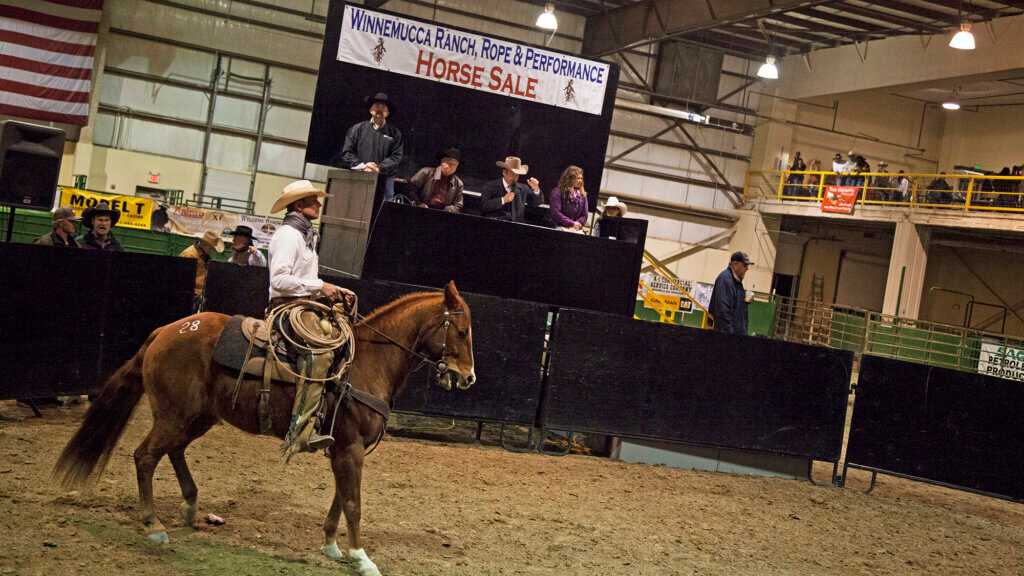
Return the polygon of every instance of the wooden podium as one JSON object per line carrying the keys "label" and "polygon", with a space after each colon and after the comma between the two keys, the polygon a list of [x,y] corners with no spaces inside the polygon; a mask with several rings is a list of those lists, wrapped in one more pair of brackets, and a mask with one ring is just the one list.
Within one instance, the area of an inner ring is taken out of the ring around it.
{"label": "wooden podium", "polygon": [[326,199],[321,218],[320,264],[331,274],[340,274],[361,278],[364,255],[371,227],[374,208],[377,173],[338,169],[328,172],[327,192],[334,197]]}

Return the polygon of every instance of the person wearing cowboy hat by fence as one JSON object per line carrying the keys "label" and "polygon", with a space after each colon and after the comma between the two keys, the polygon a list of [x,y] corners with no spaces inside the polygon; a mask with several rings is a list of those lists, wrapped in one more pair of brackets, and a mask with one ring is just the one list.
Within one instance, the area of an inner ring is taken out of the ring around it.
{"label": "person wearing cowboy hat by fence", "polygon": [[205,279],[212,251],[219,253],[224,251],[224,244],[221,238],[214,232],[207,230],[202,237],[197,239],[194,243],[179,254],[179,257],[197,259],[196,272],[195,292],[196,296],[202,295],[205,284]]}
{"label": "person wearing cowboy hat by fence", "polygon": [[123,252],[124,250],[112,234],[111,229],[119,221],[120,211],[111,209],[105,201],[84,210],[82,214],[82,225],[90,231],[76,239],[79,246],[84,249],[103,250],[113,252]]}
{"label": "person wearing cowboy hat by fence", "polygon": [[388,119],[394,111],[394,105],[385,93],[378,93],[374,96],[365,98],[364,103],[370,113],[370,119],[353,125],[346,134],[342,150],[331,163],[352,169],[378,173],[377,190],[379,194],[383,189],[385,201],[390,201],[394,196],[394,174],[403,157],[403,144],[401,132]]}
{"label": "person wearing cowboy hat by fence", "polygon": [[[321,295],[335,301],[344,300],[350,310],[355,304],[355,293],[319,279],[317,247],[318,236],[311,222],[320,216],[321,199],[333,196],[316,188],[307,180],[298,180],[285,187],[281,196],[272,207],[271,213],[287,210],[283,225],[273,234],[269,249],[270,308],[301,299],[311,300]],[[334,352],[310,354],[297,354],[296,359],[297,374],[308,374],[306,381],[297,389],[292,414],[292,426],[287,435],[284,448],[290,452],[303,451],[313,452],[331,445],[334,439],[315,430],[315,414],[323,395],[324,383],[316,380],[325,378],[334,360]]]}
{"label": "person wearing cowboy hat by fence", "polygon": [[52,232],[39,237],[34,240],[33,244],[75,248],[78,247],[73,235],[75,231],[75,226],[81,219],[70,206],[62,206],[55,210],[52,217]]}
{"label": "person wearing cowboy hat by fence", "polygon": [[240,225],[231,233],[233,238],[232,255],[229,260],[233,263],[243,266],[251,265],[264,267],[267,266],[267,262],[261,251],[253,245],[253,232],[251,227]]}
{"label": "person wearing cowboy hat by fence", "polygon": [[480,208],[481,216],[520,223],[525,222],[525,205],[533,206],[540,205],[543,201],[539,183],[535,178],[530,178],[527,186],[518,182],[519,176],[524,175],[528,172],[528,165],[522,164],[519,157],[509,156],[503,161],[496,162],[497,166],[502,168],[502,178],[488,182],[484,185],[481,195]]}
{"label": "person wearing cowboy hat by fence", "polygon": [[405,189],[405,193],[418,206],[442,210],[455,213],[461,212],[463,205],[463,181],[454,174],[459,165],[460,153],[457,148],[450,148],[439,154],[440,164],[436,167],[425,167],[421,169],[411,178]]}

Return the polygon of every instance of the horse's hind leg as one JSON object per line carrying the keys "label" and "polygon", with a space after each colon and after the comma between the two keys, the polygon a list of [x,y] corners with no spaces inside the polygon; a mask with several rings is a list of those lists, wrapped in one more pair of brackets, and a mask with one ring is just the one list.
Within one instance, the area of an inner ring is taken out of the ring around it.
{"label": "horse's hind leg", "polygon": [[188,444],[208,431],[217,420],[215,416],[211,416],[197,418],[188,428],[184,444],[169,451],[168,456],[172,464],[182,492],[183,502],[180,509],[181,514],[187,526],[193,526],[195,513],[195,507],[198,491],[197,487],[192,477],[185,458],[185,450]]}
{"label": "horse's hind leg", "polygon": [[149,539],[158,543],[167,543],[168,539],[165,528],[156,516],[153,503],[153,489],[152,485],[153,473],[160,459],[179,444],[180,436],[157,420],[149,433],[136,450],[134,455],[136,466],[142,516],[142,521],[146,529]]}

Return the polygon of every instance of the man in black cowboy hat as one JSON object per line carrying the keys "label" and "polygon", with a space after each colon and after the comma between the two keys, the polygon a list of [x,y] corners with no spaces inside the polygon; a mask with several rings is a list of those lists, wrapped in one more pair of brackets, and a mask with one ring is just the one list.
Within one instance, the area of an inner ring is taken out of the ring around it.
{"label": "man in black cowboy hat", "polygon": [[503,161],[497,161],[496,165],[502,168],[502,178],[488,182],[484,185],[481,195],[481,203],[480,208],[481,216],[522,223],[525,219],[525,205],[533,206],[541,204],[543,200],[538,181],[534,178],[529,178],[527,186],[518,181],[520,176],[528,173],[528,165],[522,163],[519,157],[509,156]]}
{"label": "man in black cowboy hat", "polygon": [[120,211],[111,209],[105,201],[85,209],[82,215],[82,225],[90,231],[79,237],[75,240],[81,248],[120,252],[124,251],[111,232],[113,226],[119,221]]}
{"label": "man in black cowboy hat", "polygon": [[253,232],[250,226],[239,225],[231,234],[233,237],[232,255],[229,260],[234,263],[243,266],[250,265],[267,267],[267,262],[261,251],[253,245]]}
{"label": "man in black cowboy hat", "polygon": [[425,167],[420,170],[410,179],[405,191],[412,201],[420,206],[456,213],[461,212],[463,205],[463,181],[454,174],[459,165],[460,153],[458,149],[452,147],[439,154],[440,165],[436,167]]}
{"label": "man in black cowboy hat", "polygon": [[370,120],[358,123],[351,127],[346,134],[344,145],[340,155],[333,158],[331,163],[355,170],[360,170],[379,173],[377,184],[378,191],[384,190],[384,200],[391,200],[394,195],[394,174],[403,157],[402,133],[388,119],[395,107],[384,92],[363,100],[370,114]]}

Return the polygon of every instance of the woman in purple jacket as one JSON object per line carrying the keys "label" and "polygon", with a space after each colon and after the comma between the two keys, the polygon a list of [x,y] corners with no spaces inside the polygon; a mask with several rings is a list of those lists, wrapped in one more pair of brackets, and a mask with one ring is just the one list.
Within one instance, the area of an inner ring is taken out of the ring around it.
{"label": "woman in purple jacket", "polygon": [[580,232],[588,216],[588,205],[584,188],[583,170],[579,166],[571,165],[562,173],[557,186],[551,191],[549,201],[549,219],[554,227]]}

